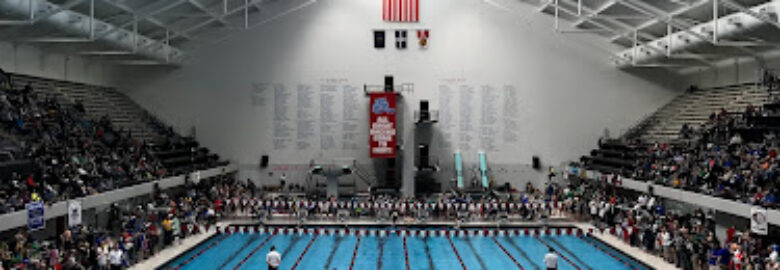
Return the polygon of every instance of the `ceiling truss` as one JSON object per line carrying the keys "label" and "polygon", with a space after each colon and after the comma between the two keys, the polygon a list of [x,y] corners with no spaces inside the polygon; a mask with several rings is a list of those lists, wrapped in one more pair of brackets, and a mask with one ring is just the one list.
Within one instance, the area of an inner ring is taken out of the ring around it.
{"label": "ceiling truss", "polygon": [[[121,64],[141,64],[178,65],[185,58],[185,52],[225,38],[237,32],[254,26],[272,16],[289,3],[301,2],[304,0],[135,0],[131,1],[111,0],[0,0],[0,39],[15,42],[35,43],[46,48],[61,48],[63,53],[93,57]],[[281,5],[281,8],[268,8],[273,5]],[[70,31],[73,28],[81,31]],[[316,0],[310,0],[307,5]]]}
{"label": "ceiling truss", "polygon": [[614,63],[621,68],[640,67],[654,67],[683,68],[695,66],[713,67],[719,62],[732,58],[751,58],[762,66],[766,60],[764,55],[780,50],[780,23],[777,16],[780,11],[780,1],[773,0],[545,0],[540,4],[539,11],[555,17],[554,30],[560,34],[591,33],[601,36],[619,48],[612,57]]}

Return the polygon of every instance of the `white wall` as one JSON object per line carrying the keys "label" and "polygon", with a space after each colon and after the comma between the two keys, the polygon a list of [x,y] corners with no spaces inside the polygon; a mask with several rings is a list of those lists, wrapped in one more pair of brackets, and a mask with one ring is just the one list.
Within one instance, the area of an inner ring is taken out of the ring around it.
{"label": "white wall", "polygon": [[0,67],[8,72],[55,79],[98,85],[109,85],[114,82],[115,72],[118,68],[114,65],[99,61],[92,60],[77,56],[69,56],[38,47],[27,44],[18,44],[2,41],[0,39]]}
{"label": "white wall", "polygon": [[[703,88],[749,83],[754,83],[761,80],[761,67],[753,58],[747,57],[739,57],[722,61],[717,64],[715,68],[692,68],[681,71],[684,76],[693,84]],[[766,61],[764,67],[773,70],[777,73],[780,72],[780,52],[772,52],[765,54]]]}
{"label": "white wall", "polygon": [[[274,150],[274,90],[254,91],[253,85],[263,83],[284,85],[284,93],[290,94],[288,121],[275,121],[290,125],[293,138],[297,133],[297,89],[299,85],[311,85],[315,91],[313,112],[318,121],[321,110],[318,93],[323,85],[336,85],[341,92],[346,87],[381,84],[384,74],[394,74],[397,83],[414,83],[414,92],[403,94],[406,109],[416,108],[419,99],[429,99],[433,109],[440,109],[440,87],[451,87],[451,106],[441,114],[451,116],[453,125],[437,124],[433,136],[433,152],[448,166],[454,150],[463,148],[465,162],[477,162],[476,152],[489,140],[496,144],[488,153],[490,164],[502,164],[501,169],[492,170],[496,181],[522,185],[528,173],[513,174],[502,168],[508,164],[530,164],[532,154],[540,156],[544,164],[556,164],[577,158],[592,149],[605,128],[609,128],[614,136],[669,100],[685,87],[674,77],[665,73],[630,74],[616,69],[608,63],[607,45],[595,37],[555,34],[552,29],[552,18],[537,12],[534,7],[517,1],[443,0],[421,1],[421,23],[386,23],[381,20],[381,1],[349,0],[320,0],[311,5],[264,24],[200,51],[190,53],[191,60],[178,70],[129,70],[121,88],[136,101],[185,133],[195,125],[200,143],[242,165],[244,177],[266,180],[273,178],[256,169],[262,154],[271,155],[272,170],[283,170],[282,164],[308,164],[311,159],[322,157],[355,157],[362,163],[367,162],[367,99],[360,93],[355,97],[361,110],[357,121],[361,131],[355,139],[357,149],[320,149],[320,121],[315,122],[317,132],[309,149],[299,150],[294,147]],[[393,47],[392,31],[388,31],[387,48],[380,50],[372,48],[372,29],[409,29],[426,28],[431,30],[430,46],[426,51],[417,48],[415,32],[409,31],[409,49],[399,51]],[[506,85],[516,88],[516,112],[505,111]],[[410,111],[406,112],[403,138],[409,149],[414,137]],[[412,183],[412,151],[405,151],[405,183]],[[472,129],[467,133],[459,131],[464,109],[470,109]],[[505,139],[504,132],[508,120],[516,121],[516,141]],[[483,102],[483,85],[497,89],[492,102]],[[474,87],[474,96],[461,95],[461,87]],[[333,106],[343,106],[344,94],[339,92]],[[449,147],[441,147],[440,138],[450,136]],[[253,104],[252,97],[265,98],[265,105]],[[441,172],[441,179],[450,179],[452,172]],[[497,118],[480,121],[485,114]],[[494,105],[497,112],[483,112]],[[504,8],[493,6],[489,2],[499,2]],[[469,144],[459,138],[473,137]],[[339,136],[344,132],[338,127],[334,132]],[[480,135],[481,128],[490,128]]]}

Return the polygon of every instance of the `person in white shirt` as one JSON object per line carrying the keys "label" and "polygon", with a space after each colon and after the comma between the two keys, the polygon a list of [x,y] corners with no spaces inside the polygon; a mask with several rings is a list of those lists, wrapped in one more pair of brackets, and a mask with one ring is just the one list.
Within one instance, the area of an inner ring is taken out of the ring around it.
{"label": "person in white shirt", "polygon": [[671,261],[672,259],[672,255],[673,255],[671,251],[672,237],[670,232],[668,232],[666,228],[662,227],[659,235],[660,241],[662,248],[663,256],[667,261]]}
{"label": "person in white shirt", "polygon": [[108,253],[107,248],[103,247],[98,247],[96,250],[97,254],[98,270],[108,270]]}
{"label": "person in white shirt", "polygon": [[544,256],[544,264],[546,265],[546,269],[549,270],[557,270],[558,258],[558,257],[553,248],[550,248],[548,253]]}
{"label": "person in white shirt", "polygon": [[111,270],[120,270],[122,267],[122,258],[123,254],[121,250],[119,250],[115,245],[111,250],[108,255],[110,264],[111,264]]}
{"label": "person in white shirt", "polygon": [[278,269],[278,268],[281,263],[281,255],[276,251],[275,246],[272,246],[269,253],[268,253],[266,257],[266,261],[268,265],[268,269],[270,270],[274,270]]}
{"label": "person in white shirt", "polygon": [[597,203],[595,200],[591,200],[589,203],[590,212],[591,218],[592,220],[596,220],[598,212]]}

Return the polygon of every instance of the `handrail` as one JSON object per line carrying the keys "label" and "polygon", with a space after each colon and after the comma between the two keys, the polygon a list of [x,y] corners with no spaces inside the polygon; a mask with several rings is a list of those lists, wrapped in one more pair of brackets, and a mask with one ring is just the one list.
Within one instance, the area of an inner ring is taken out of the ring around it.
{"label": "handrail", "polygon": [[[711,209],[750,219],[751,217],[751,208],[759,206],[757,206],[735,201],[716,197],[709,195],[674,188],[650,183],[627,178],[622,178],[619,187],[642,192],[647,192],[651,186],[653,190],[653,195],[677,201],[695,205],[699,207]],[[774,209],[767,209],[767,220],[769,224],[780,225],[780,210]],[[595,175],[594,171],[586,171],[588,178],[592,179],[591,175]]]}
{"label": "handrail", "polygon": [[[180,186],[185,183],[185,175],[179,175],[154,181],[109,191],[84,197],[73,199],[81,202],[82,208],[84,210],[111,204],[115,202],[151,193],[155,188],[155,184],[161,189],[165,189]],[[26,226],[27,222],[27,214],[26,210],[22,210],[0,215],[0,232],[20,227]],[[236,167],[230,163],[230,165],[194,172],[189,174],[189,178],[191,179],[197,176],[201,178],[210,178],[224,173],[236,171]],[[46,220],[67,215],[67,207],[68,201],[62,201],[46,206],[44,210],[44,216]]]}

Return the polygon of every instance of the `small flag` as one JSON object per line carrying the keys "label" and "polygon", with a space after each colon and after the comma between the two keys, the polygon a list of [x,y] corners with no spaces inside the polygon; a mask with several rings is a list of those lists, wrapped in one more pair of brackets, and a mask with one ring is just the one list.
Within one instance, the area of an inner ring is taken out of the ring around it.
{"label": "small flag", "polygon": [[419,22],[419,0],[383,0],[383,21],[400,22]]}
{"label": "small flag", "polygon": [[395,31],[396,43],[396,48],[399,49],[406,49],[407,45],[407,31],[405,30],[397,30]]}
{"label": "small flag", "polygon": [[383,30],[375,30],[374,33],[374,47],[378,49],[385,48],[385,31]]}
{"label": "small flag", "polygon": [[420,48],[426,48],[428,47],[429,31],[428,29],[423,29],[425,30],[417,30],[417,34],[419,42]]}

